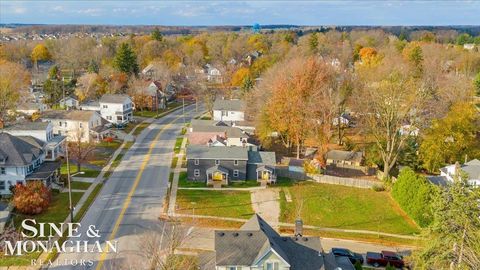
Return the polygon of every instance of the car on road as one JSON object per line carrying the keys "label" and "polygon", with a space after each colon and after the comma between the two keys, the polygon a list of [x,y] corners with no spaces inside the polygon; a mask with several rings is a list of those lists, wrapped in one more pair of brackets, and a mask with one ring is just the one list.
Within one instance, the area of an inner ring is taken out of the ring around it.
{"label": "car on road", "polygon": [[391,264],[390,265],[401,269],[405,267],[405,264],[402,256],[394,252],[388,251],[381,251],[380,253],[372,252],[367,252],[366,257],[367,264],[373,265],[375,267],[383,266],[387,266],[387,264]]}
{"label": "car on road", "polygon": [[364,259],[362,255],[358,253],[355,253],[349,250],[350,249],[340,248],[332,248],[331,252],[336,256],[339,257],[346,257],[350,260],[352,264],[354,264],[358,261],[362,264],[364,263]]}

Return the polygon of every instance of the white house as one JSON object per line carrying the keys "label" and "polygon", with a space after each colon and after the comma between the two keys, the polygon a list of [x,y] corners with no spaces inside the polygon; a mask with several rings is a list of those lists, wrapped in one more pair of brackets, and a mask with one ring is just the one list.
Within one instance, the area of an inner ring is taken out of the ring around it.
{"label": "white house", "polygon": [[463,164],[464,165],[455,164],[449,165],[440,169],[441,174],[440,175],[450,182],[453,183],[456,175],[460,172],[459,170],[463,171],[467,175],[469,183],[474,186],[480,186],[480,160],[475,159],[470,161]]}
{"label": "white house", "polygon": [[244,113],[245,107],[245,103],[240,100],[230,100],[218,99],[214,101],[213,110],[213,120],[220,121],[244,121],[245,119]]}
{"label": "white house", "polygon": [[116,94],[106,94],[101,97],[99,102],[100,106],[100,115],[108,121],[108,122],[116,124],[124,124],[130,122],[133,118],[133,104],[131,99],[128,95]]}
{"label": "white house", "polygon": [[59,178],[61,162],[45,162],[44,142],[31,136],[16,136],[6,133],[0,133],[0,195],[6,195],[11,194],[10,187],[19,184],[24,184],[28,181],[41,181],[48,186],[53,182],[57,182]]}
{"label": "white house", "polygon": [[31,136],[45,143],[44,151],[45,153],[45,160],[50,161],[56,160],[64,155],[64,151],[66,146],[66,136],[54,136],[53,129],[53,124],[49,122],[22,122],[6,128],[5,127],[4,132],[8,133],[15,136]]}
{"label": "white house", "polygon": [[83,103],[79,105],[80,110],[91,111],[96,111],[100,112],[100,105],[98,101],[89,101],[84,103]]}
{"label": "white house", "polygon": [[69,110],[73,109],[77,109],[79,106],[79,102],[76,98],[72,97],[68,96],[70,97],[65,97],[63,100],[63,98],[59,101],[59,105],[63,108],[67,108]]}
{"label": "white house", "polygon": [[53,133],[57,135],[66,136],[68,141],[76,141],[80,139],[83,142],[88,142],[92,139],[100,139],[108,133],[109,129],[108,122],[102,120],[101,116],[95,111],[84,111],[75,110],[71,111],[48,111],[43,114],[41,118],[42,121],[52,123],[53,127]]}

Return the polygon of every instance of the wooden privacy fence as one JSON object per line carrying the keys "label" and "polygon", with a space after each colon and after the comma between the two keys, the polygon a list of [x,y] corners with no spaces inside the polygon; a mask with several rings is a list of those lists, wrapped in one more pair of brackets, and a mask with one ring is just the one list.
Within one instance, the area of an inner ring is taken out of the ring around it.
{"label": "wooden privacy fence", "polygon": [[379,182],[370,180],[354,178],[339,177],[335,176],[325,175],[307,174],[308,178],[316,182],[321,183],[339,185],[354,187],[359,188],[367,188],[365,189],[371,188],[375,185],[382,184]]}

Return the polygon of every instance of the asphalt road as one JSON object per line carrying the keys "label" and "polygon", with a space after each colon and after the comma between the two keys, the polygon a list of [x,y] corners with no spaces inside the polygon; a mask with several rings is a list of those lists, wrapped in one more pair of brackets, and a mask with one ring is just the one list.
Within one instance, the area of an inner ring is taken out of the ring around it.
{"label": "asphalt road", "polygon": [[[182,110],[180,109],[155,121],[138,136],[135,143],[125,155],[108,180],[82,220],[80,229],[81,237],[69,240],[80,241],[88,241],[90,249],[95,247],[95,241],[102,243],[103,252],[62,253],[49,269],[147,269],[150,262],[149,255],[145,251],[153,238],[161,242],[165,228],[164,223],[158,218],[161,213],[163,201],[167,191],[170,168],[175,140],[179,136],[183,123]],[[194,105],[185,108],[186,123],[196,114]],[[113,247],[105,253],[105,240],[109,240],[112,244],[117,241],[117,253],[113,252]],[[88,237],[87,232],[91,225],[95,226],[94,230],[98,230],[99,237]]]}

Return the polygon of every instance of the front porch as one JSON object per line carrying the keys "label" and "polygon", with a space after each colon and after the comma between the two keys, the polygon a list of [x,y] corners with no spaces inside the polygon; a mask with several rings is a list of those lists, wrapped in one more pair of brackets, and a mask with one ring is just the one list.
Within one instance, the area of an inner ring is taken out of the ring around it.
{"label": "front porch", "polygon": [[225,168],[217,165],[210,168],[206,170],[207,178],[207,185],[219,186],[224,185],[228,185],[228,181],[229,175],[228,169]]}
{"label": "front porch", "polygon": [[26,176],[25,180],[28,181],[42,181],[47,187],[51,186],[52,183],[59,183],[60,181],[60,172],[61,162],[59,161],[56,161],[52,162],[45,162],[33,171],[30,175]]}
{"label": "front porch", "polygon": [[54,161],[61,157],[63,157],[65,152],[66,142],[66,136],[61,136],[57,135],[59,136],[54,136],[51,140],[47,142],[45,149],[46,151],[45,160],[48,161]]}
{"label": "front porch", "polygon": [[257,182],[260,182],[270,184],[275,184],[277,181],[277,177],[275,173],[275,168],[268,166],[265,165],[265,166],[258,167],[256,170],[257,178],[256,176]]}

